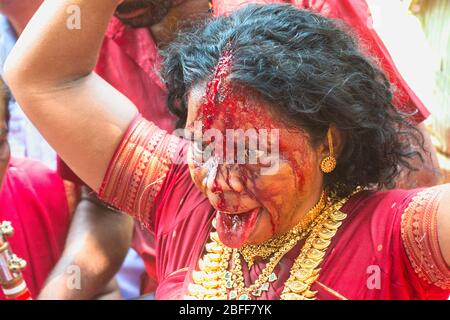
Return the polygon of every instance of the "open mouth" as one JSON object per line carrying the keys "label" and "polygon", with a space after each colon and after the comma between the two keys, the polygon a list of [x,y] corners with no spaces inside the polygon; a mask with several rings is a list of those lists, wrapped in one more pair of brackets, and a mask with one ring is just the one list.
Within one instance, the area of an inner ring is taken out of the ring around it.
{"label": "open mouth", "polygon": [[232,248],[239,248],[243,246],[247,241],[251,234],[255,226],[262,208],[256,208],[245,212],[234,214],[218,211],[216,217],[216,228],[220,239],[225,246]]}

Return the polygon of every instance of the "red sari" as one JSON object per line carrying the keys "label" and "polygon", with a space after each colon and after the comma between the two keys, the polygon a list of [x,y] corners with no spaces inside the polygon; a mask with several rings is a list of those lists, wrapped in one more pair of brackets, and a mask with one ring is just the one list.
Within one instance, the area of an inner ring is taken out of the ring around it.
{"label": "red sari", "polygon": [[394,94],[394,103],[396,107],[405,112],[414,113],[412,118],[414,122],[419,123],[425,120],[430,114],[426,107],[416,95],[401,75],[387,49],[378,35],[372,26],[372,17],[368,6],[365,0],[213,0],[215,15],[221,15],[228,14],[241,6],[251,3],[259,3],[263,4],[278,3],[287,3],[299,8],[313,11],[321,14],[327,17],[343,21],[350,27],[350,31],[355,33],[364,51],[369,55],[377,59],[395,89]]}
{"label": "red sari", "polygon": [[[70,214],[68,198],[63,180],[57,174],[36,161],[28,159],[17,159],[13,158],[10,162],[1,187],[0,195],[1,221],[6,220],[11,222],[15,231],[13,236],[8,239],[12,250],[17,256],[26,260],[27,266],[23,272],[24,277],[33,298],[37,296],[44,282],[58,260],[63,250],[70,221]],[[0,292],[0,299],[4,299],[3,293]]]}
{"label": "red sari", "polygon": [[[351,198],[342,209],[348,216],[333,239],[321,266],[322,270],[319,278],[311,288],[318,291],[317,299],[447,299],[450,292],[450,269],[445,263],[439,249],[436,226],[436,203],[440,196],[438,188],[425,190],[374,192],[364,191]],[[131,125],[111,162],[99,194],[103,200],[138,219],[155,234],[156,270],[159,286],[156,293],[156,299],[182,299],[187,292],[191,271],[196,268],[211,230],[211,222],[214,216],[214,210],[205,197],[192,182],[186,162],[187,143],[162,131],[139,116]],[[275,271],[278,277],[261,299],[278,299],[293,263],[303,243],[299,242],[282,260]],[[264,262],[258,262],[251,270],[243,269],[247,284],[254,281],[264,266]],[[372,284],[371,273],[376,273],[376,282]]]}

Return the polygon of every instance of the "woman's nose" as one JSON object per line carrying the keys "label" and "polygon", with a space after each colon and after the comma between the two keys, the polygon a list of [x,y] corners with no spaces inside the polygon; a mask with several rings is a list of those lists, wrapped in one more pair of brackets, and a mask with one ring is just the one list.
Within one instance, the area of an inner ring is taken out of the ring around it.
{"label": "woman's nose", "polygon": [[207,186],[209,190],[214,193],[226,192],[230,192],[241,193],[244,191],[244,185],[242,181],[238,165],[225,165],[219,165],[215,179]]}

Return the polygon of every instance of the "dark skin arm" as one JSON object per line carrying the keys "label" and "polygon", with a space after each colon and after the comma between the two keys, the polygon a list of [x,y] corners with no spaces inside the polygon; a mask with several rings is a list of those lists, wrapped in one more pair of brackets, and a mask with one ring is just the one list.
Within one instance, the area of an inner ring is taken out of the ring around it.
{"label": "dark skin arm", "polygon": [[[117,286],[112,279],[119,269],[131,244],[133,221],[131,217],[116,212],[102,205],[97,201],[84,198],[77,208],[73,218],[63,254],[59,261],[52,271],[39,295],[38,299],[75,300],[84,299],[92,299],[100,297],[117,298]],[[74,280],[73,266],[79,267],[80,284],[79,288],[70,285]]]}

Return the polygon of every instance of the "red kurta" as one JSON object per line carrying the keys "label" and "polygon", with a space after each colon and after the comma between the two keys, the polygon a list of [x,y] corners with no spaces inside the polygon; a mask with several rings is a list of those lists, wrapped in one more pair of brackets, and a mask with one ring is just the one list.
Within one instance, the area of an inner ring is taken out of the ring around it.
{"label": "red kurta", "polygon": [[[65,186],[63,181],[56,172],[50,170],[39,162],[28,159],[13,159],[10,162],[8,169],[4,178],[0,193],[0,221],[10,221],[15,231],[14,235],[8,239],[12,250],[17,256],[26,260],[27,266],[23,272],[24,278],[34,299],[37,296],[44,282],[58,260],[63,250],[70,221],[70,216]],[[5,298],[0,291],[0,300]]]}
{"label": "red kurta", "polygon": [[[446,299],[450,292],[450,270],[440,253],[435,223],[437,202],[440,196],[440,189],[428,189],[422,192],[418,190],[408,191],[398,190],[386,192],[363,192],[350,199],[342,209],[348,216],[333,239],[321,266],[322,270],[319,279],[311,288],[318,291],[318,299]],[[156,295],[157,299],[181,299],[185,295],[191,272],[197,265],[210,232],[214,211],[207,199],[193,183],[186,162],[187,143],[165,133],[141,118],[137,118],[130,127],[112,160],[99,194],[101,198],[138,219],[155,233],[156,269],[159,285]],[[276,270],[278,280],[272,284],[267,294],[263,294],[262,299],[277,299],[282,291],[291,266],[299,251],[300,244],[284,257]],[[261,261],[249,271],[243,268],[247,284],[253,283],[264,265]],[[371,273],[377,273],[377,282],[371,284]]]}

